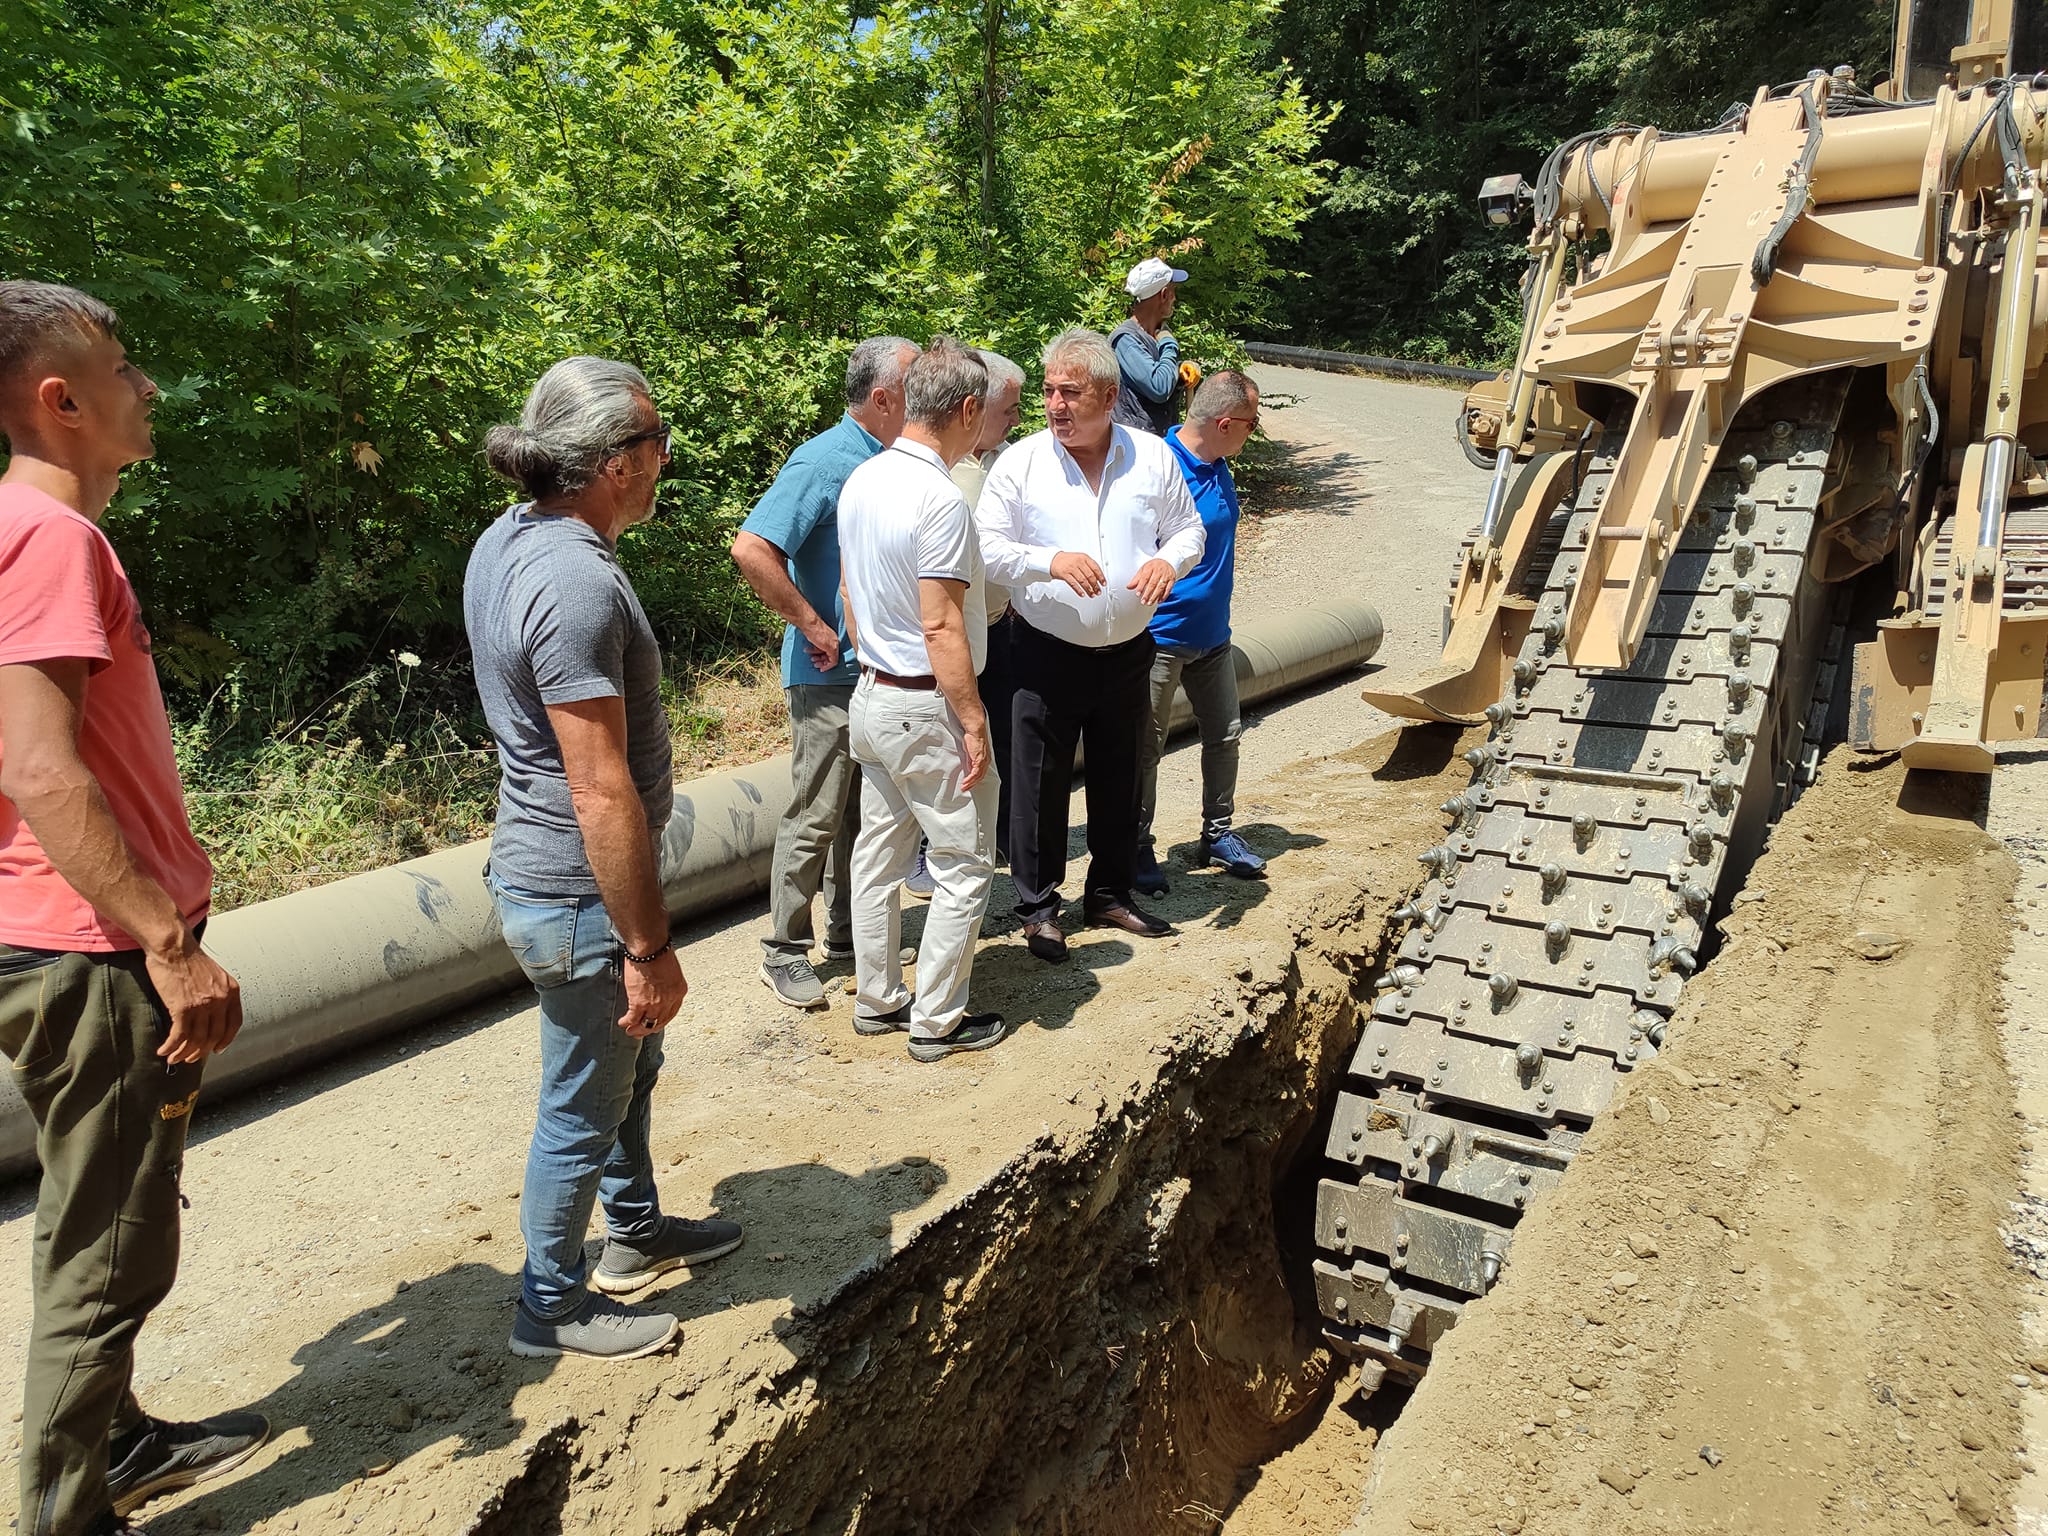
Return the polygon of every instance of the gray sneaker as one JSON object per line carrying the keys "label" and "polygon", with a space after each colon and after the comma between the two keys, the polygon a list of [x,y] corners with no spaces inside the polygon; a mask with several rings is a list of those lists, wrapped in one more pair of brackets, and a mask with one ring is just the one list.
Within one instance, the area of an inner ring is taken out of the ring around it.
{"label": "gray sneaker", "polygon": [[863,1015],[856,1008],[853,1021],[856,1033],[865,1036],[879,1036],[910,1028],[913,999],[907,1001],[891,1012],[879,1015]]}
{"label": "gray sneaker", "polygon": [[935,882],[929,867],[926,849],[921,845],[912,873],[904,880],[902,888],[905,893],[918,900],[929,900],[935,892]]}
{"label": "gray sneaker", "polygon": [[534,1318],[522,1301],[517,1307],[508,1347],[515,1356],[537,1358],[571,1355],[610,1360],[628,1360],[656,1353],[668,1347],[680,1334],[680,1321],[670,1314],[638,1310],[592,1292],[576,1311],[556,1321]]}
{"label": "gray sneaker", "polygon": [[823,1008],[827,1005],[823,988],[809,960],[800,956],[781,961],[763,963],[760,974],[763,981],[780,1001],[792,1007],[807,1010]]}
{"label": "gray sneaker", "polygon": [[261,1414],[237,1411],[188,1424],[147,1418],[136,1428],[110,1441],[107,1490],[115,1515],[124,1516],[155,1498],[224,1475],[253,1457],[269,1437],[270,1425]]}
{"label": "gray sneaker", "polygon": [[700,1221],[664,1216],[661,1230],[646,1244],[629,1244],[609,1237],[591,1280],[600,1291],[610,1295],[623,1295],[646,1286],[662,1274],[679,1267],[702,1264],[728,1254],[742,1245],[743,1233],[739,1223],[715,1218]]}

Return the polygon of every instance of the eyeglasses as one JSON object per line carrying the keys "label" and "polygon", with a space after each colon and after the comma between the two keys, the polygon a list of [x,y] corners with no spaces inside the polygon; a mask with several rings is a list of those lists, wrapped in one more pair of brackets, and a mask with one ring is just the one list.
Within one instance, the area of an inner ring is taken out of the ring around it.
{"label": "eyeglasses", "polygon": [[1249,431],[1257,431],[1260,426],[1261,418],[1257,412],[1247,417],[1240,417],[1226,416],[1218,419],[1220,425],[1227,425],[1234,421],[1244,423]]}
{"label": "eyeglasses", "polygon": [[668,463],[672,455],[672,425],[658,418],[654,427],[624,439],[610,450],[608,457],[615,457],[625,453],[642,442],[659,442],[661,446],[661,459],[663,463]]}

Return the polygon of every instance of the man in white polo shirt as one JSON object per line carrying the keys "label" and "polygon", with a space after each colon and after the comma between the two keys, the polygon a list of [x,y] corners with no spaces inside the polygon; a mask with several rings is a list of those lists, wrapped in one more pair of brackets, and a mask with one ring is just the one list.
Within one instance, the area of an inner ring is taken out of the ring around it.
{"label": "man in white polo shirt", "polygon": [[[862,818],[851,859],[852,923],[857,990],[853,1023],[863,1036],[909,1031],[909,1054],[920,1062],[990,1048],[1006,1034],[1001,1015],[966,1011],[973,955],[992,879],[997,781],[977,676],[985,657],[987,619],[983,568],[972,513],[948,471],[980,437],[989,389],[988,369],[974,352],[941,336],[905,372],[907,423],[895,443],[854,470],[839,497],[838,518],[844,609],[860,670],[849,714],[850,753],[862,772]],[[921,834],[933,891],[917,960],[918,990],[914,997],[902,981],[899,891],[916,858]]]}
{"label": "man in white polo shirt", "polygon": [[1157,606],[1204,552],[1201,519],[1171,450],[1162,440],[1112,420],[1120,383],[1117,356],[1103,335],[1075,327],[1054,338],[1044,351],[1044,397],[1049,427],[1008,449],[989,474],[976,513],[989,580],[1011,590],[1016,693],[1013,706],[1011,868],[1026,945],[1037,958],[1058,962],[1068,953],[1059,918],[1075,746],[1086,741],[1088,842],[1091,859],[1083,901],[1084,920],[1148,938],[1173,931],[1132,899],[1138,821],[1140,744],[1149,718],[1149,678],[1155,646],[1147,627]]}

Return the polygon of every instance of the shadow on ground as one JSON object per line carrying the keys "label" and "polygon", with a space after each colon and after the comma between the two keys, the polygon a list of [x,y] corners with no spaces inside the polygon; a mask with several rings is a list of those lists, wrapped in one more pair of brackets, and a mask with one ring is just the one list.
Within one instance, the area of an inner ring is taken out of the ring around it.
{"label": "shadow on ground", "polygon": [[[505,1347],[518,1290],[517,1277],[482,1262],[460,1262],[402,1286],[385,1300],[353,1313],[293,1353],[297,1374],[250,1407],[268,1417],[283,1451],[269,1452],[252,1474],[198,1492],[179,1508],[150,1520],[152,1531],[243,1530],[291,1510],[314,1530],[347,1528],[351,1492],[379,1476],[403,1477],[406,1459],[429,1451],[448,1462],[475,1459],[532,1438],[524,1467],[490,1506],[517,1514],[519,1532],[554,1530],[545,1517],[565,1496],[575,1417],[567,1408],[544,1424],[532,1423],[515,1408],[515,1395],[565,1367],[559,1359],[516,1359]],[[747,1246],[700,1272],[679,1270],[633,1299],[684,1321],[683,1353],[622,1366],[565,1368],[643,1371],[650,1387],[688,1370],[690,1325],[719,1312],[763,1301],[784,1303],[784,1319],[807,1313],[880,1264],[890,1251],[893,1217],[925,1204],[949,1179],[942,1165],[894,1161],[853,1174],[818,1163],[798,1163],[727,1176],[713,1189],[713,1206],[747,1226]],[[431,1523],[434,1529],[463,1529],[476,1511],[443,1509]],[[829,1266],[802,1262],[813,1252],[836,1256]],[[493,1530],[488,1507],[474,1531]]]}

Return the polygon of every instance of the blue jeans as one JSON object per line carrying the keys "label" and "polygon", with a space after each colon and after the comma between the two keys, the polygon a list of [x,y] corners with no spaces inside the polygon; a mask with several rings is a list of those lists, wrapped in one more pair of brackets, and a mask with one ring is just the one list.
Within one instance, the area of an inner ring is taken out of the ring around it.
{"label": "blue jeans", "polygon": [[633,1038],[617,1025],[625,1006],[620,942],[599,897],[550,896],[519,889],[487,876],[503,935],[539,995],[542,1075],[538,1113],[521,1198],[521,1229],[527,1254],[522,1279],[522,1303],[537,1319],[554,1320],[574,1311],[583,1301],[587,1276],[584,1241],[595,1201],[602,1200],[609,1235],[629,1244],[652,1237],[662,1221],[649,1144],[651,1099],[664,1057],[661,1034]]}

